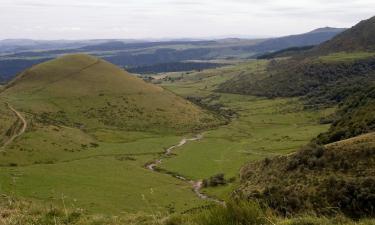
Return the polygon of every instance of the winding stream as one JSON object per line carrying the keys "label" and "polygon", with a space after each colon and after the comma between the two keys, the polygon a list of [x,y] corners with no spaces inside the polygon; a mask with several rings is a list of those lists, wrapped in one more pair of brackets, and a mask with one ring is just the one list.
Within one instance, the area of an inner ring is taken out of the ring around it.
{"label": "winding stream", "polygon": [[[189,139],[185,138],[184,138],[176,145],[174,145],[168,148],[161,157],[145,165],[146,168],[154,172],[164,173],[168,174],[169,173],[157,171],[156,167],[162,164],[164,158],[169,157],[170,157],[175,149],[181,147],[189,142],[201,140],[204,137],[200,134],[199,134],[194,137]],[[224,202],[218,199],[209,196],[201,192],[201,190],[203,187],[203,181],[201,180],[195,181],[179,175],[170,175],[173,176],[173,177],[188,183],[192,186],[192,189],[198,198],[206,200],[220,204],[224,204]]]}

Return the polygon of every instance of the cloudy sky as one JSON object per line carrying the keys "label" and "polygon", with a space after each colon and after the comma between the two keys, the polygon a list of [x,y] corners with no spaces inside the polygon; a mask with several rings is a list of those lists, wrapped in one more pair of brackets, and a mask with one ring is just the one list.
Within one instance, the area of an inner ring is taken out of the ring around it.
{"label": "cloudy sky", "polygon": [[326,26],[343,27],[349,27],[361,20],[375,15],[375,0],[369,0],[0,0],[0,39],[11,38],[58,39],[117,38],[170,38],[193,37],[213,37],[231,35],[243,35],[255,37],[260,36],[276,36],[306,32],[315,28]]}

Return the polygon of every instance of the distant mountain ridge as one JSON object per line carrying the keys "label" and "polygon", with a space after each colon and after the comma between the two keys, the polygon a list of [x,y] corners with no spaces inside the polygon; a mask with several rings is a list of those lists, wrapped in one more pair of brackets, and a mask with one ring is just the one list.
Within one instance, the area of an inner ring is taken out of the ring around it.
{"label": "distant mountain ridge", "polygon": [[326,27],[321,27],[323,28],[318,28],[313,30],[307,33],[325,33],[327,32],[340,33],[348,29],[346,28],[342,28]]}
{"label": "distant mountain ridge", "polygon": [[326,27],[324,28],[319,28],[309,32],[301,34],[293,35],[282,37],[269,39],[250,48],[260,52],[276,51],[288,48],[294,47],[298,47],[316,45],[320,44],[334,37],[347,29],[343,28],[336,28]]}
{"label": "distant mountain ridge", "polygon": [[252,58],[266,52],[272,52],[291,47],[299,47],[309,45],[316,45],[331,38],[343,30],[340,28],[321,28],[304,34],[268,39],[252,39],[230,38],[210,40],[191,40],[187,39],[160,41],[124,40],[119,39],[109,40],[58,41],[18,40],[6,40],[0,41],[0,52],[12,52],[12,53],[0,55],[0,73],[4,80],[9,80],[18,73],[27,68],[37,64],[60,56],[64,54],[84,53],[94,55],[102,58],[121,67],[129,68],[134,67],[147,66],[191,60],[234,59],[245,59]]}

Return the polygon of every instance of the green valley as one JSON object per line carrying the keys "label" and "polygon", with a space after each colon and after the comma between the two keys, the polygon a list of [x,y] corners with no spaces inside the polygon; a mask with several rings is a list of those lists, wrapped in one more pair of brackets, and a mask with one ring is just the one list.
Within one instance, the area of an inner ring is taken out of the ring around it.
{"label": "green valley", "polygon": [[[39,46],[43,41],[29,45],[27,41],[2,41],[19,44],[4,47],[3,57],[46,57],[40,63],[25,70],[0,87],[0,225],[287,225],[373,225],[375,216],[375,35],[375,16],[349,29],[321,28],[308,33],[277,38],[246,40],[234,39],[152,42],[92,40],[93,45],[83,46],[86,42],[57,41],[52,43],[73,47],[65,49],[54,49],[50,46]],[[27,49],[41,48],[46,50],[32,52],[18,50],[20,43]],[[128,60],[135,64],[131,68],[121,64]],[[308,43],[322,42],[316,47]],[[127,70],[144,74],[131,74]]]}
{"label": "green valley", "polygon": [[[2,190],[13,195],[61,203],[61,196],[64,196],[66,204],[79,206],[96,213],[116,213],[127,211],[165,212],[169,210],[180,212],[206,203],[195,196],[191,190],[191,186],[170,176],[149,171],[143,166],[167,148],[179,142],[182,137],[181,128],[174,134],[159,127],[157,132],[153,129],[141,131],[131,130],[134,117],[126,124],[106,124],[102,116],[100,121],[79,116],[83,109],[94,106],[107,105],[120,113],[112,115],[124,116],[117,108],[123,105],[116,100],[121,89],[109,89],[95,90],[98,95],[93,98],[90,89],[83,89],[91,82],[85,78],[85,85],[81,88],[73,89],[75,98],[82,95],[82,99],[71,99],[72,92],[66,90],[74,85],[61,82],[72,82],[64,77],[60,79],[45,77],[52,80],[45,81],[42,73],[38,78],[38,71],[48,71],[42,65],[26,73],[35,72],[34,81],[26,74],[19,76],[1,95],[24,114],[29,124],[28,131],[10,145],[5,148],[0,161],[2,167],[0,175],[3,181]],[[224,172],[227,178],[236,178],[240,167],[248,161],[281,154],[286,154],[303,145],[316,135],[327,130],[328,126],[319,124],[319,119],[332,112],[332,110],[313,111],[303,111],[303,105],[296,99],[285,99],[269,100],[260,98],[226,94],[216,94],[212,91],[222,81],[231,77],[225,71],[232,70],[233,75],[243,68],[250,72],[261,68],[265,63],[251,62],[237,66],[189,74],[177,82],[163,82],[161,86],[182,96],[208,97],[213,94],[217,95],[213,103],[220,104],[239,113],[231,121],[220,116],[211,116],[224,125],[217,124],[208,131],[190,130],[185,131],[185,135],[202,133],[203,139],[199,141],[188,143],[172,153],[178,154],[168,159],[161,165],[162,169],[196,180],[207,178],[218,173]],[[225,188],[221,191],[207,189],[208,194],[218,195],[220,199],[227,193]],[[148,89],[143,89],[144,93],[135,92],[131,97],[141,99],[147,94]],[[175,114],[171,115],[171,120],[185,121]],[[77,56],[86,61],[95,63],[94,59]],[[64,87],[64,92],[58,92],[58,87]],[[38,87],[46,85],[40,82],[48,82],[44,89]],[[132,104],[150,104],[137,101]],[[195,106],[184,103],[192,110]],[[130,86],[123,89],[131,93]],[[161,115],[149,118],[162,119]],[[56,67],[50,61],[47,66]],[[223,71],[221,75],[216,75],[216,71]],[[115,93],[109,97],[108,90]],[[166,112],[156,110],[160,115]],[[270,143],[265,149],[264,142]],[[164,91],[167,98],[170,92]],[[14,117],[8,110],[8,116]],[[129,130],[124,130],[122,126],[126,126]],[[51,89],[51,84],[57,88]],[[194,161],[194,167],[189,163]],[[7,111],[5,104],[3,110]],[[95,184],[102,183],[100,187]]]}
{"label": "green valley", "polygon": [[[195,179],[207,178],[219,173],[224,173],[227,178],[237,178],[239,168],[246,162],[289,153],[309,142],[311,138],[328,129],[328,125],[319,124],[320,119],[332,113],[334,109],[317,110],[304,110],[302,102],[294,98],[283,98],[271,100],[257,97],[228,94],[221,94],[212,92],[223,80],[228,79],[235,73],[240,73],[243,68],[249,73],[256,73],[265,63],[251,62],[242,65],[198,73],[188,74],[182,74],[183,78],[173,82],[167,81],[161,85],[187,98],[190,96],[201,97],[208,100],[207,105],[219,105],[223,108],[230,109],[237,113],[228,125],[202,133],[204,138],[198,142],[191,143],[176,151],[177,156],[171,158],[161,165],[163,169]],[[216,194],[216,190],[208,190]],[[190,162],[194,162],[194,167],[191,166]]]}

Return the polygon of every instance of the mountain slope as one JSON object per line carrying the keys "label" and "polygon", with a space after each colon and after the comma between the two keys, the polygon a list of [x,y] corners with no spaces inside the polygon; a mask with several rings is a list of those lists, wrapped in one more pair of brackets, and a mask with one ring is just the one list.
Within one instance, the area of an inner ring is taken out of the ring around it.
{"label": "mountain slope", "polygon": [[325,54],[342,51],[375,51],[375,17],[370,18],[370,19],[362,21],[350,29],[349,29],[338,35],[334,38],[324,43],[316,48],[313,52],[320,54]]}
{"label": "mountain slope", "polygon": [[[273,60],[269,65],[262,80],[255,80],[248,76],[238,76],[220,86],[219,91],[233,93],[239,93],[271,97],[282,97],[310,95],[330,103],[343,100],[340,92],[356,87],[361,87],[375,80],[375,52],[371,52],[373,48],[373,40],[371,31],[375,29],[374,18],[364,21],[327,42],[303,54],[297,54],[289,59],[283,60]],[[350,50],[352,52],[344,52]]]}
{"label": "mountain slope", "polygon": [[271,61],[267,70],[263,75],[264,79],[256,80],[249,77],[238,77],[222,86],[224,91],[233,91],[270,97],[297,96],[303,96],[307,103],[305,107],[317,107],[339,103],[338,111],[323,123],[333,123],[328,131],[320,135],[309,145],[295,153],[287,156],[277,157],[246,165],[241,171],[242,184],[237,191],[238,196],[249,199],[257,199],[263,202],[283,215],[293,215],[303,213],[315,213],[319,215],[333,215],[342,213],[352,218],[371,217],[375,216],[375,181],[374,177],[375,159],[375,116],[374,112],[375,62],[372,40],[368,40],[368,31],[375,29],[375,24],[372,18],[359,24],[330,41],[323,44],[302,55],[297,55],[288,60]]}
{"label": "mountain slope", "polygon": [[144,130],[161,131],[165,130],[176,131],[190,131],[214,124],[216,119],[193,104],[159,87],[146,83],[140,79],[130,75],[117,67],[103,60],[87,55],[69,55],[43,63],[26,70],[8,84],[0,96],[21,111],[29,113],[36,116],[37,120],[46,123],[53,123],[89,129],[103,127],[110,127],[128,130]]}

